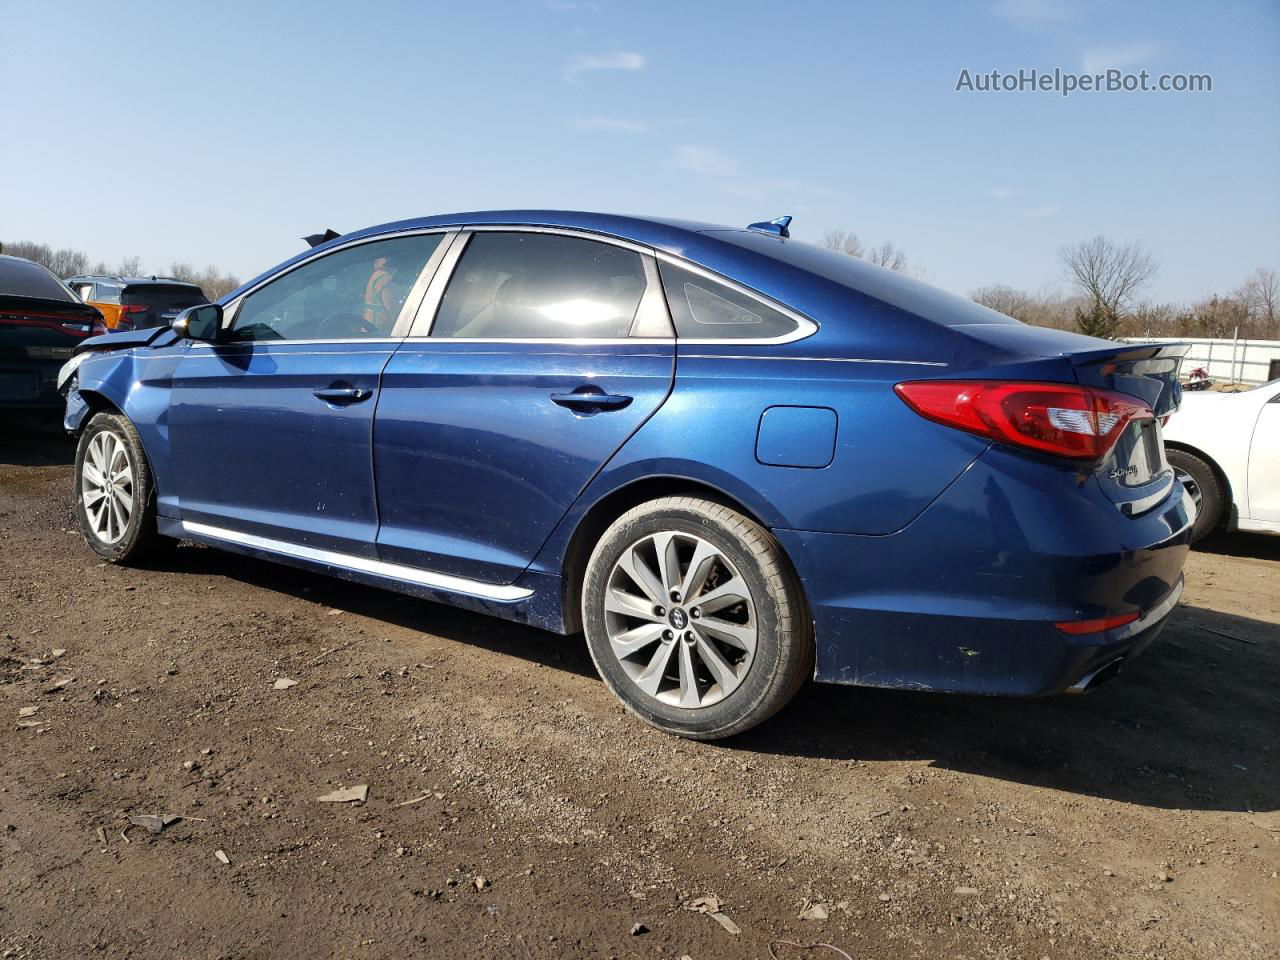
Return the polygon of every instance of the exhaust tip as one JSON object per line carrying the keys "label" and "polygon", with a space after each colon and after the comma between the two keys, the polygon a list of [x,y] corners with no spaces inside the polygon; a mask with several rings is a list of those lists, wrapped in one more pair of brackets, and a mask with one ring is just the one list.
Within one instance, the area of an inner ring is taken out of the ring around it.
{"label": "exhaust tip", "polygon": [[1114,678],[1120,671],[1124,661],[1124,657],[1117,657],[1083,676],[1074,684],[1067,688],[1066,692],[1070,694],[1082,694],[1093,689],[1109,680]]}

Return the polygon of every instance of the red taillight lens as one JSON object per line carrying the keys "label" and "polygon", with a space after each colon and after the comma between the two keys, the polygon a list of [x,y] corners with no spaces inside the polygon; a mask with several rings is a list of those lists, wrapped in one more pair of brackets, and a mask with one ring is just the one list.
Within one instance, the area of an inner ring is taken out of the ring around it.
{"label": "red taillight lens", "polygon": [[1111,617],[1091,620],[1060,622],[1055,624],[1058,630],[1069,635],[1082,635],[1098,633],[1134,622],[1140,617],[1137,611]]}
{"label": "red taillight lens", "polygon": [[1004,443],[1072,459],[1099,460],[1109,452],[1131,420],[1154,415],[1142,401],[1123,394],[1074,385],[1018,382],[933,380],[899,383],[894,389],[913,410],[931,420]]}
{"label": "red taillight lens", "polygon": [[134,304],[132,305],[122,305],[120,309],[120,314],[118,326],[125,329],[132,328],[134,324],[134,320],[132,315],[144,313],[150,308],[145,305]]}

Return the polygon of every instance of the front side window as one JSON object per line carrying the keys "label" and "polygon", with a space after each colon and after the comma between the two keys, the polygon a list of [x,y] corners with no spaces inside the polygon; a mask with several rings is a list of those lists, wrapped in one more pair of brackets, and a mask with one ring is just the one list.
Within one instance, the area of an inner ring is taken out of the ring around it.
{"label": "front side window", "polygon": [[624,338],[629,334],[647,284],[642,256],[634,251],[598,241],[553,234],[505,232],[478,232],[471,238],[445,292],[430,335],[437,338],[522,339]]}
{"label": "front side window", "polygon": [[660,273],[678,336],[687,339],[726,339],[733,340],[778,338],[793,332],[799,327],[796,321],[759,300],[700,274],[666,262],[659,262]]}
{"label": "front side window", "polygon": [[229,339],[241,341],[280,340],[329,340],[381,338],[390,336],[410,291],[426,263],[441,240],[441,233],[399,237],[360,244],[331,253],[289,272],[248,295],[239,307]]}

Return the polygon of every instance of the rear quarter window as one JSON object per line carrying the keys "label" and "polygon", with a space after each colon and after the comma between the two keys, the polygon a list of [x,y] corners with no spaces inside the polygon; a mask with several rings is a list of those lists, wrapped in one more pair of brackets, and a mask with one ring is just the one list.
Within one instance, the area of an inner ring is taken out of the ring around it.
{"label": "rear quarter window", "polygon": [[698,273],[667,262],[660,262],[660,273],[678,338],[698,340],[773,340],[793,333],[800,327],[796,320],[758,299]]}

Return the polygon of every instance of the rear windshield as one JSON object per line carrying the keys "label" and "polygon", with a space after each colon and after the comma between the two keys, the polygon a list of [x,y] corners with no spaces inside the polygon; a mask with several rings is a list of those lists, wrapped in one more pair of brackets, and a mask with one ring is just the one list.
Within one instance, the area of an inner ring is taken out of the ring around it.
{"label": "rear windshield", "polygon": [[863,259],[791,239],[785,239],[753,231],[717,230],[708,234],[832,281],[931,321],[947,325],[990,324],[1020,324],[1017,320],[932,285],[894,271],[876,266]]}
{"label": "rear windshield", "polygon": [[183,309],[208,302],[208,299],[199,288],[183,285],[145,284],[135,284],[125,288],[121,302],[127,305],[144,305],[156,310],[164,311],[172,309]]}
{"label": "rear windshield", "polygon": [[24,259],[0,256],[0,294],[29,297],[60,301],[79,302],[70,289],[52,273],[43,266]]}

